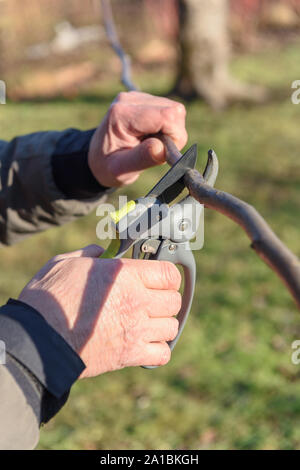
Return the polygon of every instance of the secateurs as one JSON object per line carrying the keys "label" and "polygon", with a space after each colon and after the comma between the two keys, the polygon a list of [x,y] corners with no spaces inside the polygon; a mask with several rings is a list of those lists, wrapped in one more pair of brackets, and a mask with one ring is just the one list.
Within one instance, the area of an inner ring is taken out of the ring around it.
{"label": "secateurs", "polygon": [[[175,200],[185,188],[184,181],[184,176],[187,171],[195,167],[197,156],[197,146],[193,145],[171,168],[146,196],[129,202],[121,209],[110,214],[115,232],[115,237],[101,257],[106,258],[120,258],[132,247],[132,258],[138,259],[163,260],[169,261],[182,266],[184,277],[184,286],[181,309],[177,316],[179,323],[179,330],[175,339],[169,342],[170,349],[174,348],[184,328],[193,300],[196,277],[196,265],[192,250],[202,248],[204,240],[204,206],[189,195],[176,202]],[[209,150],[207,163],[203,176],[205,181],[213,187],[218,171],[218,161],[214,152]],[[147,368],[154,368],[148,365]]]}

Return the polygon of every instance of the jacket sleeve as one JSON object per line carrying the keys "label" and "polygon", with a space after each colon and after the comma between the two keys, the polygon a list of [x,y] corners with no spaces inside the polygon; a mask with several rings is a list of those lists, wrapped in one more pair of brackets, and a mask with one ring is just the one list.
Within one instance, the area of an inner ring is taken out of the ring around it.
{"label": "jacket sleeve", "polygon": [[38,442],[39,438],[39,425],[38,418],[34,412],[39,403],[39,395],[33,384],[12,359],[7,354],[7,363],[0,366],[0,384],[1,390],[0,399],[0,429],[1,433],[0,442],[0,450],[25,450],[34,449]]}
{"label": "jacket sleeve", "polygon": [[105,199],[105,187],[100,193],[85,199],[72,199],[60,190],[53,176],[52,157],[59,143],[63,141],[67,141],[70,136],[70,131],[75,131],[70,129],[62,132],[55,131],[35,133],[15,138],[10,142],[0,141],[0,243],[9,245],[17,242],[27,236],[57,225],[61,225],[76,218],[87,214]]}
{"label": "jacket sleeve", "polygon": [[6,305],[0,308],[0,335],[2,343],[5,347],[5,354],[1,353],[0,376],[0,450],[33,449],[38,443],[40,425],[49,421],[61,408],[67,400],[72,386],[86,366],[77,354],[61,336],[55,331],[35,309],[22,302],[10,299]]}

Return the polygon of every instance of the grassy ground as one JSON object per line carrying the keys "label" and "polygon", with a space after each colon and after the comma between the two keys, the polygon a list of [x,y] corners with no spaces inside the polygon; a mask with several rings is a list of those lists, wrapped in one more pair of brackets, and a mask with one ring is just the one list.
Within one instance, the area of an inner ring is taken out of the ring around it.
{"label": "grassy ground", "polygon": [[[158,370],[128,369],[77,383],[73,388],[68,404],[42,431],[39,449],[190,449],[194,448],[225,449],[300,449],[300,443],[300,368],[291,363],[291,342],[300,338],[300,325],[295,306],[279,280],[250,250],[248,240],[241,230],[220,214],[206,212],[206,240],[204,249],[196,254],[198,270],[197,290],[190,319],[169,365]],[[218,115],[199,102],[188,106],[188,124],[190,143],[199,142],[199,168],[203,168],[207,148],[214,147],[220,159],[220,175],[216,185],[241,197],[258,208],[285,243],[299,255],[300,106],[294,105],[287,99],[256,108],[235,107]],[[17,246],[2,249],[0,281],[1,301],[17,295],[22,287],[47,259],[57,253],[75,249],[98,240],[95,236],[96,216],[92,214],[87,218],[35,237]],[[88,128],[97,124],[107,108],[110,98],[103,99],[104,90],[111,96],[118,89],[117,83],[112,83],[110,87],[96,91],[94,97],[84,97],[73,102],[59,100],[48,103],[9,104],[2,107],[0,117],[1,137],[10,138],[14,135],[42,129],[62,129],[69,126]],[[284,88],[289,93],[291,82],[299,77],[299,47],[291,45],[288,49],[237,59],[233,69],[241,77]],[[130,198],[142,195],[157,179],[162,169],[147,171],[137,183],[128,190]],[[144,77],[143,89],[163,93],[167,79],[154,85],[156,79],[152,75]]]}

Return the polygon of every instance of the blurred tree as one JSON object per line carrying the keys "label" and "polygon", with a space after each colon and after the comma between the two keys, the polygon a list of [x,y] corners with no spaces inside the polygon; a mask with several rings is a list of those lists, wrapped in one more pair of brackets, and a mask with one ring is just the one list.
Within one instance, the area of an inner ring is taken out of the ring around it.
{"label": "blurred tree", "polygon": [[3,72],[4,72],[5,66],[5,56],[4,51],[5,53],[4,33],[4,9],[5,5],[3,0],[0,0],[0,80],[2,79],[3,81],[4,77]]}
{"label": "blurred tree", "polygon": [[180,27],[179,39],[180,49],[177,77],[174,92],[187,99],[195,96],[199,96],[209,103],[213,108],[220,109],[235,101],[260,102],[265,101],[267,94],[266,89],[260,86],[243,83],[230,76],[229,67],[231,49],[228,24],[229,10],[228,0],[178,0],[179,5]]}
{"label": "blurred tree", "polygon": [[175,40],[178,36],[179,25],[178,16],[178,8],[177,1],[171,0],[144,0],[145,9],[145,13],[147,17],[151,19],[157,33],[158,33],[165,38]]}
{"label": "blurred tree", "polygon": [[3,70],[3,47],[2,34],[1,25],[0,28],[0,81],[2,76]]}

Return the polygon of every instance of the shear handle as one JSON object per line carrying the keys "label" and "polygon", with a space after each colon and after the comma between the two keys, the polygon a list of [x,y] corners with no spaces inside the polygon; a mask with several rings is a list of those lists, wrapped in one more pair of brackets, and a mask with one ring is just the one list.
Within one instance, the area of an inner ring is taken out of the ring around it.
{"label": "shear handle", "polygon": [[[184,280],[184,289],[182,299],[182,305],[177,317],[179,324],[179,330],[176,338],[168,343],[171,350],[173,350],[183,330],[191,308],[194,294],[196,277],[196,265],[194,257],[190,247],[189,242],[175,244],[168,240],[164,240],[158,250],[157,254],[151,257],[151,259],[169,261],[175,264],[183,266]],[[153,369],[158,366],[142,366],[147,369]]]}

